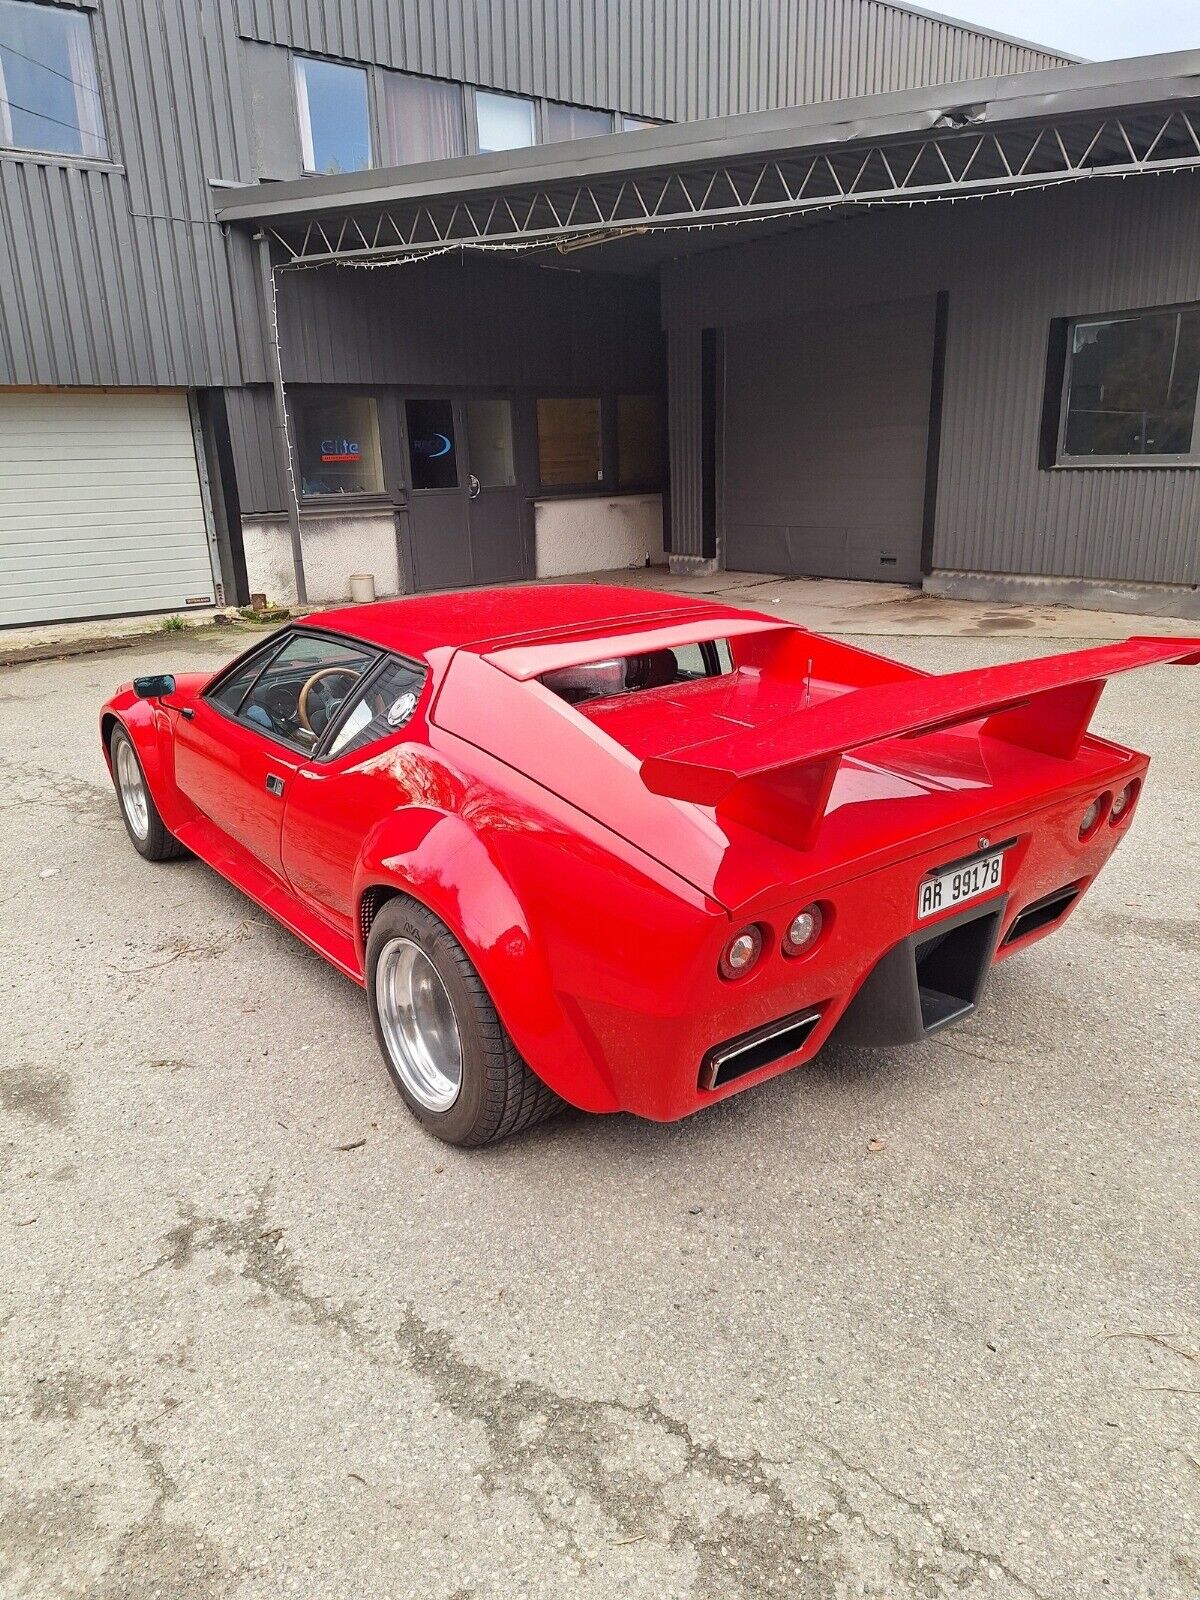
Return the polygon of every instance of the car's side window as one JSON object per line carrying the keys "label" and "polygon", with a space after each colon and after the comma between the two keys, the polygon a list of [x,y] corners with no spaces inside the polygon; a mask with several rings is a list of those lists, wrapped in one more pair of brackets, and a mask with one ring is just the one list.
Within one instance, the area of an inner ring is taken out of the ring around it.
{"label": "car's side window", "polygon": [[362,676],[376,659],[370,652],[323,636],[298,631],[270,660],[239,705],[236,714],[240,720],[270,736],[312,751]]}
{"label": "car's side window", "polygon": [[235,716],[247,691],[281,641],[277,638],[265,640],[245,655],[242,660],[231,665],[216,686],[206,691],[206,698],[230,714]]}
{"label": "car's side window", "polygon": [[426,674],[419,666],[409,662],[391,658],[365,682],[334,735],[325,754],[329,756],[344,756],[397,733],[405,727],[415,714]]}

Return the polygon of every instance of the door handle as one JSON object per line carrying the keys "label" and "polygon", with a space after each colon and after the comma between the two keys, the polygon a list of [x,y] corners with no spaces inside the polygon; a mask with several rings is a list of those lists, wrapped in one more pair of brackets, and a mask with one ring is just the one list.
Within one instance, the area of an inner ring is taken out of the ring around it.
{"label": "door handle", "polygon": [[469,498],[473,500],[479,497],[481,489],[480,479],[473,473],[469,473]]}
{"label": "door handle", "polygon": [[274,796],[278,797],[283,795],[285,786],[285,780],[280,776],[273,774],[267,774],[265,781],[265,787],[267,792]]}

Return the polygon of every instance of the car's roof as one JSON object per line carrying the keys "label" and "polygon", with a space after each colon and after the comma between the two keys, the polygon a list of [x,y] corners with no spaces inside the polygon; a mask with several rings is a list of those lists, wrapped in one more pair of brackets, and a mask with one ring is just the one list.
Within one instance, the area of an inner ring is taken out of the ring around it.
{"label": "car's roof", "polygon": [[611,624],[634,629],[652,618],[710,618],[715,615],[739,616],[743,614],[707,600],[605,584],[546,584],[484,588],[396,599],[316,613],[304,618],[304,624],[341,633],[402,654],[423,656],[438,648],[491,648],[518,640],[553,639]]}

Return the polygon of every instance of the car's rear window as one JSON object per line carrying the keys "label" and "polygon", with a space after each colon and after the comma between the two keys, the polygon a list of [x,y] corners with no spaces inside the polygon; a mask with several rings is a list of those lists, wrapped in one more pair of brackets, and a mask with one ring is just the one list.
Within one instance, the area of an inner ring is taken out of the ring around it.
{"label": "car's rear window", "polygon": [[542,674],[540,681],[557,695],[572,704],[724,676],[734,670],[729,640],[718,639],[680,645],[624,656],[611,656],[594,662],[555,669]]}

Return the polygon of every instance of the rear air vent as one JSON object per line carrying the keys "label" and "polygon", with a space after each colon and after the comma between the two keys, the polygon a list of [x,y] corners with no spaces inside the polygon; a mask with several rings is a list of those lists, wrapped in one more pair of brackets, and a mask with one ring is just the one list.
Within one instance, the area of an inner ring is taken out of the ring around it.
{"label": "rear air vent", "polygon": [[1071,885],[1030,904],[1018,914],[1003,941],[1005,947],[1013,944],[1035,932],[1047,929],[1061,920],[1078,897],[1079,885]]}
{"label": "rear air vent", "polygon": [[917,944],[914,951],[922,1027],[929,1033],[971,1012],[976,1005],[995,943],[1000,911],[978,916],[935,934]]}
{"label": "rear air vent", "polygon": [[816,1009],[782,1019],[710,1050],[704,1058],[699,1079],[700,1089],[712,1090],[736,1080],[801,1049],[820,1020],[820,1011]]}

